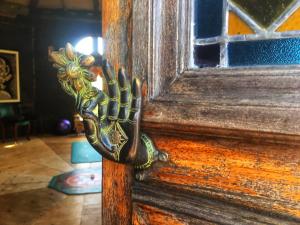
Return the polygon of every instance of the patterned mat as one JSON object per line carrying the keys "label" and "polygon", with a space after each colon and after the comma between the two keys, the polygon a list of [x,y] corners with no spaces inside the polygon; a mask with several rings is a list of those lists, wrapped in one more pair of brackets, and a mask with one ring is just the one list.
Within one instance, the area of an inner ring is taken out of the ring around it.
{"label": "patterned mat", "polygon": [[49,187],[61,192],[72,195],[76,194],[97,193],[102,191],[102,169],[100,168],[90,168],[86,169],[77,169],[73,171],[61,174],[52,178],[49,184]]}
{"label": "patterned mat", "polygon": [[74,142],[72,143],[71,158],[71,163],[77,164],[78,163],[84,163],[101,162],[102,160],[102,158],[100,154],[86,141],[80,141],[78,142]]}

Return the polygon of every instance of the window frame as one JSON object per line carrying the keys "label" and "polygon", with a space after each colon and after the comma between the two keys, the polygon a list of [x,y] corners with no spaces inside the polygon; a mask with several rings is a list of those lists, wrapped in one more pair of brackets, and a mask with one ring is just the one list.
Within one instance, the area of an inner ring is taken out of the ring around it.
{"label": "window frame", "polygon": [[181,133],[204,134],[202,133],[236,136],[250,135],[257,137],[267,136],[271,138],[290,138],[294,141],[300,139],[300,68],[296,66],[286,67],[264,67],[222,68],[209,68],[193,69],[189,68],[189,58],[192,48],[191,43],[191,0],[140,0],[133,3],[133,47],[132,51],[133,57],[133,75],[139,75],[147,82],[148,94],[144,102],[143,125],[149,129],[159,127],[163,130],[172,130]]}

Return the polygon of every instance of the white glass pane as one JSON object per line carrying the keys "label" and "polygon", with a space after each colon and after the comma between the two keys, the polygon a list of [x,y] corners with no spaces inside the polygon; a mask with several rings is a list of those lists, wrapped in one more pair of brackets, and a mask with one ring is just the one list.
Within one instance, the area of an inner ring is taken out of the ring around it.
{"label": "white glass pane", "polygon": [[75,45],[75,49],[76,51],[86,55],[92,54],[93,52],[93,38],[91,37],[87,37],[82,39]]}
{"label": "white glass pane", "polygon": [[100,37],[98,37],[98,53],[101,55],[103,55],[103,49],[104,51],[103,43],[103,39]]}

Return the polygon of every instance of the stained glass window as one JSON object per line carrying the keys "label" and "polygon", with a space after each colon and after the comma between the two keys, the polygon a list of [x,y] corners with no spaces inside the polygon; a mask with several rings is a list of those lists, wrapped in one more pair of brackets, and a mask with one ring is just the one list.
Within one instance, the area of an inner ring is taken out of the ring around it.
{"label": "stained glass window", "polygon": [[300,0],[193,0],[193,11],[194,29],[192,29],[193,45],[192,66],[200,68],[207,67],[224,67],[249,66],[300,65]]}

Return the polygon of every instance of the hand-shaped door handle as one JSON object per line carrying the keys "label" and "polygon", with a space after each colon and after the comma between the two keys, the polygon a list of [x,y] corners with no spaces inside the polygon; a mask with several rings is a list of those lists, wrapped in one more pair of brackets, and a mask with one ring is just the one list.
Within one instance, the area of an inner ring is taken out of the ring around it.
{"label": "hand-shaped door handle", "polygon": [[141,110],[141,103],[142,99],[141,92],[141,84],[138,78],[133,78],[130,83],[124,69],[120,69],[116,75],[111,65],[105,59],[102,64],[102,71],[105,79],[107,93],[92,86],[92,82],[96,80],[96,75],[92,73],[89,69],[95,61],[93,56],[88,56],[80,54],[74,51],[72,46],[68,43],[65,48],[58,51],[50,51],[49,55],[54,63],[53,66],[58,69],[58,79],[65,92],[75,98],[77,111],[82,116],[87,139],[92,146],[105,158],[121,163],[132,164],[137,169],[145,169],[151,166],[152,163],[158,160],[163,161],[167,160],[167,154],[157,150],[149,137],[145,134],[140,132]]}

